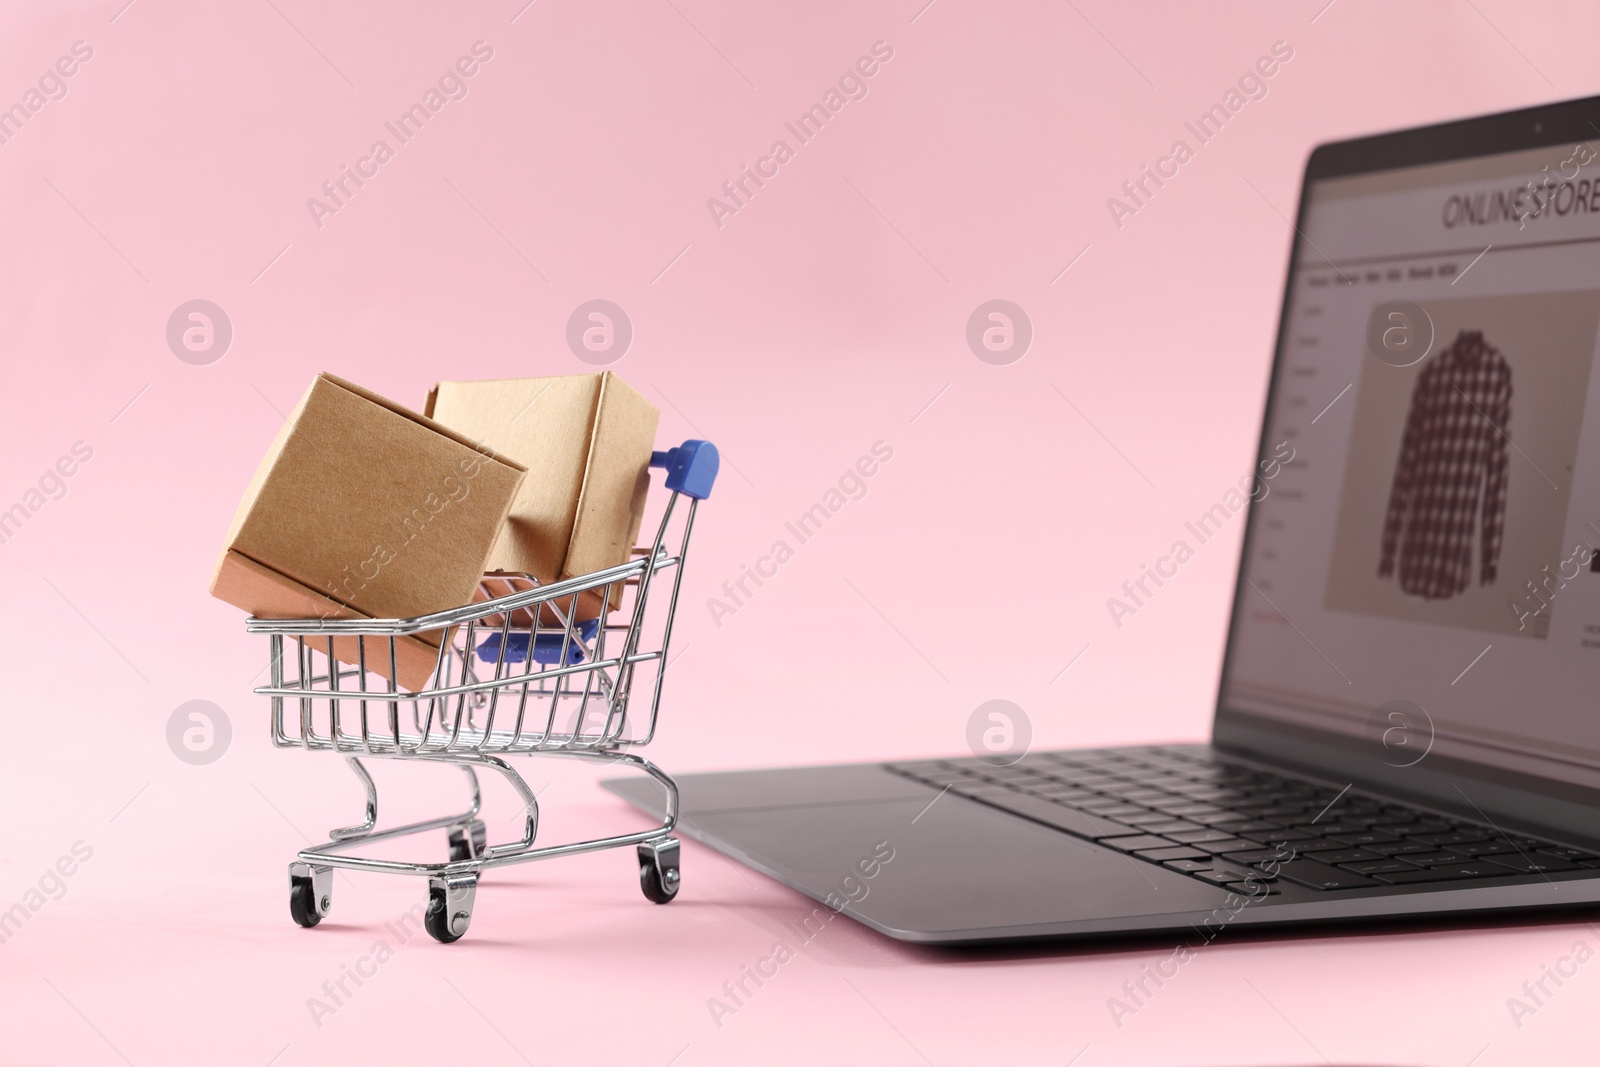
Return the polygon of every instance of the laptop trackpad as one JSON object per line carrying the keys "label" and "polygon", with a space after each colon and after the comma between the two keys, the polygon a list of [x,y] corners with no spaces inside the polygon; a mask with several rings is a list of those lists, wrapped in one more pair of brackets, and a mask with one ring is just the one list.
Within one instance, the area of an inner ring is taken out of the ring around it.
{"label": "laptop trackpad", "polygon": [[[1008,936],[1005,929],[1209,910],[1226,898],[1226,891],[951,794],[928,806],[929,797],[710,812],[693,816],[684,829],[783,881],[825,898],[830,892],[851,903],[848,910],[871,925],[900,937],[981,930],[994,937]],[[1106,924],[1126,929],[1127,922]]]}

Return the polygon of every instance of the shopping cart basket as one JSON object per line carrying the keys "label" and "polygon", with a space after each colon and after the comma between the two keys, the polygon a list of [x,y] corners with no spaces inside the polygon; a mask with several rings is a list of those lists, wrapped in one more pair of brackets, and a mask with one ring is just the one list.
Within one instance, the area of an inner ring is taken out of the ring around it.
{"label": "shopping cart basket", "polygon": [[[525,576],[485,575],[478,602],[412,619],[248,619],[247,631],[269,635],[271,683],[255,691],[271,698],[274,745],[342,754],[366,791],[365,819],[359,824],[331,831],[328,842],[302,850],[289,868],[291,916],[301,926],[315,926],[329,911],[334,868],[427,876],[430,885],[424,926],[439,942],[454,942],[468,930],[479,874],[493,867],[636,844],[644,896],[658,904],[672,901],[680,885],[676,783],[658,766],[626,750],[647,745],[654,735],[675,610],[697,505],[708,496],[718,469],[718,452],[708,441],[689,441],[680,447],[652,454],[651,466],[666,469],[670,496],[653,544],[619,566],[544,586]],[[535,793],[504,757],[545,753],[635,768],[654,777],[666,792],[661,824],[633,833],[535,848],[539,811]],[[460,813],[379,830],[376,785],[362,762],[367,758],[425,761],[459,766],[470,781],[470,806]],[[512,786],[524,805],[521,838],[497,844],[487,843],[477,771],[495,770]],[[360,846],[440,829],[448,833],[449,862],[412,862],[344,854]],[[401,652],[414,654],[419,640],[438,650],[426,687],[406,692],[395,683]],[[578,619],[581,605],[617,604],[606,619]]]}

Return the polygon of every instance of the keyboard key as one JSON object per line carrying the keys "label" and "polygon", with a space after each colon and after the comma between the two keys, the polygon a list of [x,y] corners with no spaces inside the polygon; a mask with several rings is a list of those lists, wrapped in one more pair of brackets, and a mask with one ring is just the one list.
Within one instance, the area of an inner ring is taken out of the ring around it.
{"label": "keyboard key", "polygon": [[1210,829],[1197,829],[1166,834],[1173,840],[1188,844],[1196,844],[1233,839],[1233,836],[1222,831]]}
{"label": "keyboard key", "polygon": [[1383,806],[1375,802],[1360,800],[1352,802],[1347,800],[1335,809],[1347,821],[1369,821],[1383,810]]}
{"label": "keyboard key", "polygon": [[1317,861],[1332,864],[1343,864],[1384,858],[1378,853],[1361,849],[1346,849],[1335,851],[1322,851],[1316,853]]}
{"label": "keyboard key", "polygon": [[[1266,862],[1276,858],[1282,860],[1283,854],[1274,849],[1251,849],[1249,850],[1228,852],[1222,854],[1222,858],[1237,863],[1247,866]],[[1363,853],[1355,858],[1368,858],[1373,854]]]}
{"label": "keyboard key", "polygon": [[1403,842],[1381,843],[1364,846],[1369,851],[1386,855],[1402,855],[1433,852],[1438,850],[1436,846],[1420,842],[1404,841]]}
{"label": "keyboard key", "polygon": [[1400,840],[1395,835],[1376,830],[1359,833],[1329,834],[1328,839],[1345,845],[1362,847],[1384,843],[1392,843]]}
{"label": "keyboard key", "polygon": [[1214,815],[1233,814],[1227,809],[1215,804],[1187,801],[1182,803],[1152,802],[1151,806],[1159,810],[1163,810],[1178,816],[1201,815]]}
{"label": "keyboard key", "polygon": [[1280,829],[1275,831],[1266,831],[1244,832],[1238,835],[1262,844],[1274,847],[1287,842],[1291,847],[1301,842],[1321,842],[1321,838],[1304,835],[1294,831]]}
{"label": "keyboard key", "polygon": [[1117,820],[1128,825],[1141,826],[1158,823],[1165,823],[1174,821],[1171,816],[1160,812],[1147,811],[1139,814],[1119,816]]}
{"label": "keyboard key", "polygon": [[1316,854],[1320,860],[1321,853],[1347,850],[1351,847],[1335,840],[1325,840],[1311,839],[1307,840],[1289,842],[1287,847],[1300,854]]}
{"label": "keyboard key", "polygon": [[1179,791],[1184,795],[1200,800],[1207,801],[1223,807],[1230,807],[1236,804],[1251,803],[1253,798],[1250,794],[1224,787],[1210,786],[1197,786]]}
{"label": "keyboard key", "polygon": [[[1194,873],[1211,870],[1211,865],[1207,862],[1194,859],[1175,859],[1165,861],[1162,865],[1184,873]],[[1151,853],[1142,853],[1141,857],[1147,857]]]}
{"label": "keyboard key", "polygon": [[[1159,822],[1140,822],[1132,825],[1137,825],[1142,832],[1171,836],[1189,832],[1214,833],[1203,826],[1186,820],[1166,820]],[[1183,840],[1183,837],[1174,837],[1175,840]]]}
{"label": "keyboard key", "polygon": [[1045,785],[1030,787],[1027,791],[1040,793],[1056,797],[1063,797],[1077,799],[1087,802],[1098,802],[1106,799],[1098,794],[1063,782],[1056,782]]}
{"label": "keyboard key", "polygon": [[1080,809],[1095,815],[1116,818],[1146,814],[1148,809],[1139,806],[1122,804],[1110,807],[1104,806],[1097,806],[1087,803],[1081,803],[1077,805]]}
{"label": "keyboard key", "polygon": [[1469,840],[1453,843],[1448,846],[1456,850],[1463,846],[1474,846],[1482,843],[1496,842],[1526,851],[1554,847],[1551,843],[1544,841],[1515,834],[1505,834],[1490,830],[1473,826],[1458,825],[1451,827],[1450,832],[1468,835]]}
{"label": "keyboard key", "polygon": [[1247,847],[1252,843],[1243,839],[1233,838],[1225,838],[1220,840],[1190,843],[1192,847],[1213,855],[1217,854],[1233,852]]}
{"label": "keyboard key", "polygon": [[1258,867],[1241,867],[1235,872],[1236,876],[1234,880],[1238,881],[1247,879],[1255,881],[1270,882],[1277,880],[1279,874],[1275,871],[1265,871]]}
{"label": "keyboard key", "polygon": [[1472,831],[1453,831],[1451,832],[1425,834],[1411,833],[1406,834],[1408,840],[1439,846],[1443,846],[1482,841],[1486,839],[1488,835]]}
{"label": "keyboard key", "polygon": [[1129,805],[1119,800],[1102,800],[1086,801],[1077,805],[1081,810],[1094,814],[1105,814],[1110,815],[1143,813],[1146,809],[1141,807]]}
{"label": "keyboard key", "polygon": [[1420,866],[1435,866],[1462,862],[1462,856],[1449,850],[1439,850],[1431,852],[1404,853],[1402,858],[1410,864]]}
{"label": "keyboard key", "polygon": [[1060,802],[1080,802],[1096,799],[1098,795],[1087,791],[1064,788],[1059,782],[1039,785],[1024,786],[1022,791]]}
{"label": "keyboard key", "polygon": [[1427,834],[1420,834],[1412,833],[1407,835],[1408,840],[1441,846],[1484,841],[1488,835],[1470,831],[1454,831],[1445,833]]}
{"label": "keyboard key", "polygon": [[1470,861],[1462,864],[1419,869],[1414,871],[1377,875],[1384,882],[1397,885],[1510,875],[1515,873],[1488,862]]}
{"label": "keyboard key", "polygon": [[1167,785],[1182,785],[1187,783],[1187,779],[1171,779],[1139,773],[1132,773],[1119,785],[1121,791],[1142,791],[1169,797],[1175,792]]}
{"label": "keyboard key", "polygon": [[1166,848],[1171,846],[1173,842],[1158,836],[1145,834],[1128,836],[1100,838],[1100,843],[1113,847],[1126,852],[1133,852]]}
{"label": "keyboard key", "polygon": [[1001,782],[1005,781],[1005,775],[1001,770],[981,762],[975,765],[962,765],[954,769],[962,771],[972,778],[980,780]]}
{"label": "keyboard key", "polygon": [[1539,855],[1537,852],[1523,855],[1513,854],[1499,854],[1479,862],[1501,866],[1524,873],[1540,873],[1579,870],[1577,864],[1555,857]]}
{"label": "keyboard key", "polygon": [[1044,783],[1052,783],[1056,781],[1050,777],[1029,772],[1017,774],[997,774],[992,777],[1007,784],[1019,787]]}
{"label": "keyboard key", "polygon": [[1207,820],[1207,825],[1217,829],[1222,829],[1235,835],[1242,835],[1260,831],[1270,832],[1280,828],[1275,824],[1266,820],[1239,820],[1236,816],[1228,819]]}
{"label": "keyboard key", "polygon": [[1375,860],[1341,864],[1345,869],[1366,875],[1377,875],[1417,870],[1416,865],[1397,859],[1379,859]]}
{"label": "keyboard key", "polygon": [[1002,795],[1015,793],[1009,787],[999,783],[969,779],[964,782],[950,784],[950,791],[962,796],[995,795]]}
{"label": "keyboard key", "polygon": [[1276,894],[1280,891],[1274,886],[1258,881],[1238,882],[1228,883],[1225,887],[1239,894],[1250,897],[1262,897]]}
{"label": "keyboard key", "polygon": [[1027,792],[1032,792],[1044,790],[1061,790],[1061,783],[1048,779],[1031,779],[1018,779],[1008,780],[1003,783],[1014,789]]}
{"label": "keyboard key", "polygon": [[994,766],[990,765],[981,772],[988,777],[1002,780],[1017,778],[1031,778],[1036,776],[1032,767],[1012,766]]}
{"label": "keyboard key", "polygon": [[[1200,860],[1204,859],[1208,854],[1197,849],[1186,846],[1176,846],[1157,849],[1138,851],[1140,858],[1158,862]],[[1208,868],[1212,865],[1208,862],[1202,864],[1202,868]]]}
{"label": "keyboard key", "polygon": [[1265,884],[1271,880],[1261,873],[1247,869],[1225,868],[1215,868],[1207,871],[1192,873],[1192,877],[1215,885],[1222,886],[1250,881]]}
{"label": "keyboard key", "polygon": [[[1232,809],[1238,812],[1250,814],[1261,814],[1268,810],[1283,807],[1279,800],[1257,799],[1247,803],[1229,805]],[[1303,809],[1298,806],[1293,806],[1293,812],[1298,813]]]}
{"label": "keyboard key", "polygon": [[[1081,811],[1085,809],[1081,806],[1087,803],[1093,803],[1098,797],[1094,794],[1084,794],[1072,791],[1054,790],[1028,790],[1028,794]],[[1093,814],[1091,811],[1085,814]]]}
{"label": "keyboard key", "polygon": [[1250,840],[1255,840],[1274,848],[1283,847],[1295,853],[1309,853],[1347,849],[1349,846],[1337,841],[1332,841],[1315,838],[1286,838],[1278,837],[1268,838],[1264,835],[1250,835]]}
{"label": "keyboard key", "polygon": [[1409,825],[1418,821],[1416,816],[1411,813],[1400,813],[1396,814],[1377,814],[1368,819],[1370,827],[1392,827]]}
{"label": "keyboard key", "polygon": [[1583,860],[1600,860],[1600,855],[1590,852],[1573,848],[1556,846],[1538,846],[1538,853],[1575,862]]}
{"label": "keyboard key", "polygon": [[1336,820],[1331,819],[1320,822],[1302,823],[1290,828],[1309,835],[1356,834],[1367,832],[1373,829],[1360,820]]}
{"label": "keyboard key", "polygon": [[1307,859],[1291,861],[1280,866],[1279,873],[1283,879],[1314,889],[1327,890],[1377,886],[1381,884],[1360,874]]}

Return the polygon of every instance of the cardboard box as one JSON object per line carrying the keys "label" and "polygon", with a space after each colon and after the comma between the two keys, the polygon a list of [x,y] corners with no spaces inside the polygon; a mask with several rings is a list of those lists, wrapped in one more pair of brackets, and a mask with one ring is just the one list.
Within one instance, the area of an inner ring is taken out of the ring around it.
{"label": "cardboard box", "polygon": [[[492,448],[529,469],[490,557],[488,570],[531,575],[543,585],[622,564],[629,559],[639,533],[649,483],[648,470],[659,414],[655,406],[610,371],[596,374],[470,382],[441,382],[430,392],[425,410],[429,417]],[[579,619],[601,615],[601,596],[592,594],[579,600]],[[622,590],[617,588],[611,607],[615,607]]]}
{"label": "cardboard box", "polygon": [[[406,618],[470,604],[525,471],[522,466],[451,430],[342,379],[319,374],[280,432],[259,467],[237,511],[211,585],[212,594],[263,618]],[[424,688],[435,663],[440,633],[397,640],[398,682],[410,689]],[[368,666],[386,678],[390,674],[385,641],[366,641]],[[356,663],[356,639],[340,638],[334,652],[343,662]]]}

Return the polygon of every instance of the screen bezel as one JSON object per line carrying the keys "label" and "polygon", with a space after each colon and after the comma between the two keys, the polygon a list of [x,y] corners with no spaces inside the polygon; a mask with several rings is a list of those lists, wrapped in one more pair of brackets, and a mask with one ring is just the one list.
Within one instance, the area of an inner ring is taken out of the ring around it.
{"label": "screen bezel", "polygon": [[[1435,754],[1415,766],[1397,768],[1385,763],[1380,747],[1348,736],[1228,708],[1225,701],[1246,595],[1246,566],[1259,517],[1259,502],[1251,500],[1246,518],[1213,720],[1213,745],[1221,750],[1287,765],[1316,775],[1399,796],[1475,819],[1494,813],[1516,825],[1590,843],[1600,842],[1595,810],[1600,808],[1600,791]],[[1310,155],[1303,174],[1256,459],[1267,460],[1272,415],[1285,369],[1288,322],[1312,183],[1321,180],[1600,139],[1600,95],[1454,122],[1319,145]]]}

